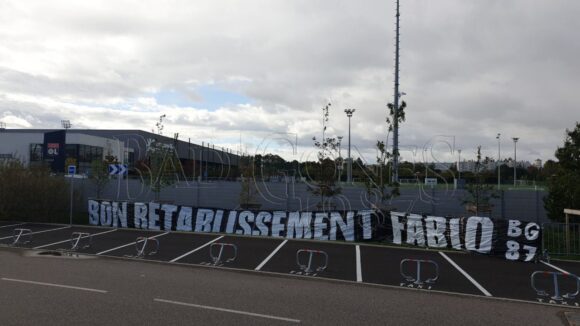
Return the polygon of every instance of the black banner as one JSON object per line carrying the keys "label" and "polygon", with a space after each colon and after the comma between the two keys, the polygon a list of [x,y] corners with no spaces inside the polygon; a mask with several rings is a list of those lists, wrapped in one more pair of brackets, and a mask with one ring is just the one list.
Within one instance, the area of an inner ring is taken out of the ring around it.
{"label": "black banner", "polygon": [[535,223],[516,220],[493,220],[487,217],[474,216],[463,218],[442,217],[370,210],[321,212],[317,211],[270,211],[230,210],[210,208],[200,208],[157,203],[102,201],[88,200],[89,223],[93,225],[154,230],[220,233],[295,239],[305,239],[358,242],[384,242],[433,248],[465,250],[499,256],[509,260],[533,261],[541,244],[540,226]]}
{"label": "black banner", "polygon": [[54,172],[60,173],[64,172],[66,155],[65,149],[66,143],[66,133],[63,129],[58,131],[44,133],[43,152],[43,156],[45,161],[50,162],[51,170]]}

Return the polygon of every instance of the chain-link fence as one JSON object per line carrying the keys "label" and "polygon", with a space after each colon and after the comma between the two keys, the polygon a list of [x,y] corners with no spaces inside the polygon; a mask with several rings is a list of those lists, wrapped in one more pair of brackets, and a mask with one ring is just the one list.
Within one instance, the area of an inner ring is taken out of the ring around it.
{"label": "chain-link fence", "polygon": [[[464,201],[470,195],[464,190],[421,187],[401,187],[401,195],[382,204],[395,210],[403,212],[437,216],[470,216],[475,214]],[[242,190],[242,183],[237,181],[202,181],[182,181],[161,190],[157,197],[162,201],[182,205],[231,209],[240,208],[240,194]],[[257,190],[256,201],[262,210],[316,210],[321,198],[312,194],[308,189],[308,184],[290,178],[277,182],[258,180],[251,181]],[[504,190],[499,192],[498,197],[489,201],[488,210],[479,210],[479,215],[500,219],[516,219],[541,223],[549,222],[543,203],[545,190]],[[145,202],[156,200],[156,194],[146,185],[138,179],[122,179],[112,178],[101,192],[101,199],[137,201]],[[378,206],[377,194],[368,191],[364,186],[350,185],[343,184],[341,193],[326,200],[331,204],[327,206],[337,210],[364,209]],[[75,208],[76,212],[86,211],[86,199],[96,197],[95,185],[88,179],[74,179],[74,186],[79,198],[79,207]]]}

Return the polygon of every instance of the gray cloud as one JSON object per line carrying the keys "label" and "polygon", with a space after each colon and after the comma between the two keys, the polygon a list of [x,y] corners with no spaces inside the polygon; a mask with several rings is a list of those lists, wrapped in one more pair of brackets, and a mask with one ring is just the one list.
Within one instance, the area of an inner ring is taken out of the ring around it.
{"label": "gray cloud", "polygon": [[[207,141],[234,147],[241,132],[255,146],[272,132],[289,132],[297,135],[303,151],[311,147],[311,137],[320,135],[321,107],[330,99],[332,103],[328,134],[346,136],[348,121],[342,110],[349,107],[358,109],[352,121],[352,143],[373,162],[375,141],[386,137],[386,103],[392,100],[394,36],[394,2],[369,0],[363,2],[341,1],[228,1],[197,3],[176,0],[162,2],[118,1],[68,2],[64,1],[38,2],[5,1],[0,4],[0,117],[12,127],[30,126],[39,128],[58,127],[61,118],[70,118],[75,126],[142,129],[151,130],[158,116],[167,112],[167,133],[178,132],[196,142]],[[455,135],[456,146],[471,156],[480,143],[490,156],[496,155],[496,133],[501,132],[504,155],[511,155],[511,136],[522,137],[518,146],[524,159],[552,158],[554,150],[562,143],[564,129],[572,127],[578,116],[580,77],[580,43],[575,41],[580,22],[576,17],[580,3],[562,0],[546,2],[514,1],[402,0],[401,88],[409,105],[407,119],[401,130],[401,144],[421,148],[437,135]],[[202,98],[196,87],[210,84],[219,85],[220,89],[251,98],[252,106],[231,105],[212,111],[203,106],[183,108],[156,103],[155,92],[172,89],[197,102]],[[451,160],[452,155],[439,148],[442,157]]]}

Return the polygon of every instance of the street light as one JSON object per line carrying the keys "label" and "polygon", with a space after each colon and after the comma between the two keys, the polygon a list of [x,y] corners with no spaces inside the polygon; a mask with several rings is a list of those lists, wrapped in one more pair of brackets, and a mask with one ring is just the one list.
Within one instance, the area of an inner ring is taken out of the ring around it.
{"label": "street light", "polygon": [[[70,200],[69,223],[72,227],[73,204],[74,192],[74,188],[73,179],[74,175],[70,175]],[[61,124],[62,126],[65,130],[65,149],[62,150],[66,150],[66,142],[67,132],[71,127],[71,125],[70,120],[61,120]],[[67,169],[68,170],[66,166],[65,169]]]}
{"label": "street light", "polygon": [[338,141],[338,144],[337,142],[339,152],[338,163],[339,161],[338,170],[338,182],[340,183],[342,171],[343,165],[341,154],[341,144],[343,137],[344,136],[339,136],[337,137]]}
{"label": "street light", "polygon": [[461,162],[460,158],[461,156],[461,151],[463,150],[459,149],[457,150],[458,152],[458,157],[457,166],[458,176],[458,180],[462,179],[461,178],[460,172],[461,172],[460,164]]}
{"label": "street light", "polygon": [[519,139],[518,137],[513,137],[514,147],[514,167],[513,165],[514,173],[514,188],[516,185],[516,174],[517,156],[517,143]]}
{"label": "street light", "polygon": [[500,170],[501,163],[500,160],[501,160],[500,153],[500,149],[501,147],[500,142],[500,138],[501,134],[499,133],[498,132],[496,138],[498,142],[498,156],[497,160],[498,178],[498,190],[500,190],[500,177],[501,179]]}
{"label": "street light", "polygon": [[348,155],[347,176],[347,182],[351,183],[352,181],[352,169],[351,148],[351,118],[353,114],[355,111],[355,109],[346,109],[344,110],[349,120],[348,141]]}
{"label": "street light", "polygon": [[[427,179],[428,175],[428,165],[427,158],[426,154],[425,154],[424,154],[424,158],[425,170],[425,179]],[[424,153],[426,153],[427,153],[428,149],[426,147],[424,150]]]}

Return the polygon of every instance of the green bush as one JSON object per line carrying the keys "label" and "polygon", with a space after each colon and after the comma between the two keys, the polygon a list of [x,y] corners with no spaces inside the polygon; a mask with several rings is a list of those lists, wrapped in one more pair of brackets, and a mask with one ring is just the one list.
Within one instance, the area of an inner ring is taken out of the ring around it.
{"label": "green bush", "polygon": [[63,222],[68,221],[69,201],[68,193],[69,189],[68,183],[60,176],[51,176],[50,171],[46,168],[36,167],[26,168],[20,161],[14,160],[0,161],[0,220],[26,221],[39,222]]}

